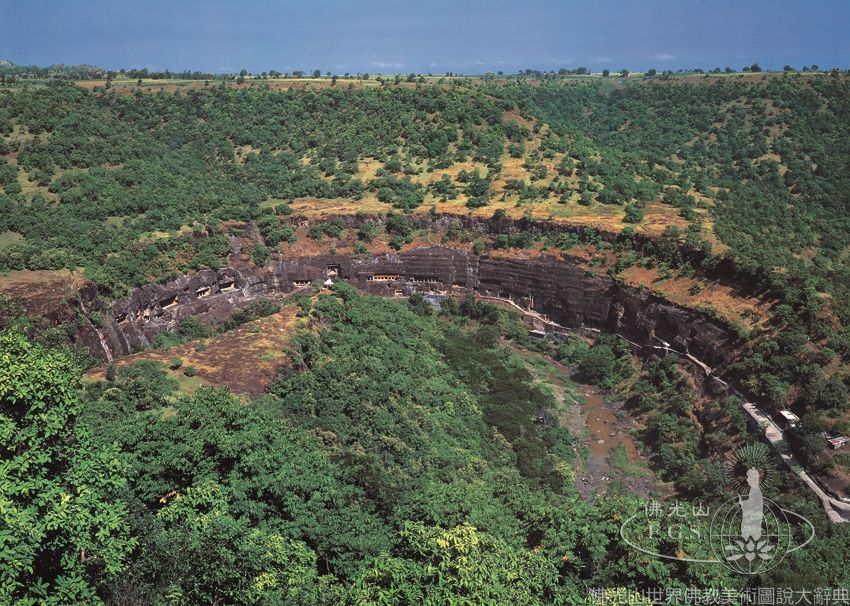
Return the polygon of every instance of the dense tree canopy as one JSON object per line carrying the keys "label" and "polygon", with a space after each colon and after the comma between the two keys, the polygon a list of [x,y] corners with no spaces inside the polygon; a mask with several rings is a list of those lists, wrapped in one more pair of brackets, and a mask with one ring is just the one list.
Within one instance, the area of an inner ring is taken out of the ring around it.
{"label": "dense tree canopy", "polygon": [[[269,604],[448,603],[458,599],[475,603],[572,604],[585,598],[588,587],[739,586],[741,582],[719,566],[663,564],[625,546],[619,536],[619,521],[642,511],[642,501],[615,490],[589,503],[575,489],[573,435],[550,413],[555,403],[502,338],[525,343],[524,330],[510,314],[472,300],[450,303],[438,318],[423,301],[397,302],[362,296],[341,282],[332,293],[304,302],[311,325],[291,341],[290,360],[269,394],[246,404],[223,389],[202,388],[193,395],[177,397],[162,368],[148,363],[123,368],[108,381],[89,384],[78,398],[74,370],[66,359],[11,333],[4,336],[3,415],[21,431],[7,434],[6,449],[23,439],[39,447],[35,453],[17,446],[2,484],[4,500],[15,504],[9,530],[19,549],[4,549],[4,586],[10,598],[43,595],[49,603],[128,602]],[[686,382],[671,360],[650,365],[635,386],[635,408],[653,412],[651,431],[665,432],[659,465],[674,475],[696,455],[678,448],[690,410]],[[805,581],[794,569],[848,538],[840,527],[825,529],[818,555],[795,555],[772,579],[795,586]],[[20,533],[50,523],[56,515],[77,521],[61,534]],[[35,483],[16,472],[24,458],[51,471]],[[820,584],[846,582],[839,570],[819,568]],[[623,352],[616,342],[602,339],[597,352]],[[566,359],[585,351],[561,344]],[[38,562],[29,572],[23,555]]]}
{"label": "dense tree canopy", "polygon": [[97,586],[124,571],[126,557],[136,540],[129,536],[126,505],[117,502],[117,496],[126,486],[125,468],[110,444],[97,445],[88,431],[77,422],[83,405],[76,392],[79,372],[66,356],[32,344],[18,332],[0,333],[0,510],[2,517],[0,528],[0,601],[7,603],[84,604],[97,603]]}

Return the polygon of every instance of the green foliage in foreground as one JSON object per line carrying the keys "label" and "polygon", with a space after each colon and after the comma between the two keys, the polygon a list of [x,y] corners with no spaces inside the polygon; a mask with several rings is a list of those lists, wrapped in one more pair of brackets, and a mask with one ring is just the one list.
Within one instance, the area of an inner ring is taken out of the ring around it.
{"label": "green foliage in foreground", "polygon": [[90,434],[77,420],[83,406],[76,393],[78,372],[66,356],[32,344],[19,333],[0,334],[0,604],[86,604],[98,602],[95,589],[102,583],[125,569],[125,559],[136,542],[128,533],[127,507],[116,498],[126,485],[124,467],[114,447],[95,444]]}
{"label": "green foliage in foreground", "polygon": [[[67,489],[71,503],[84,498],[96,512],[62,541],[44,543],[43,549],[73,569],[77,595],[64,594],[56,571],[37,560],[30,576],[13,567],[17,559],[8,542],[0,545],[3,580],[27,579],[23,587],[41,587],[56,605],[101,599],[114,604],[438,604],[457,603],[576,604],[585,598],[587,586],[740,586],[741,580],[714,566],[675,564],[649,558],[621,543],[618,523],[643,509],[640,500],[609,493],[591,504],[580,499],[573,484],[572,438],[564,427],[534,420],[552,403],[501,339],[519,333],[502,311],[467,300],[450,306],[449,317],[435,317],[417,300],[413,305],[357,295],[348,285],[337,284],[335,295],[321,295],[307,313],[321,330],[296,336],[291,349],[292,368],[281,374],[270,395],[245,404],[224,390],[206,389],[177,400],[161,366],[141,365],[117,372],[114,381],[89,385],[84,394],[84,419],[69,434],[69,420],[81,405],[73,385],[76,372],[62,357],[27,343],[21,336],[3,337],[6,374],[0,376],[4,421],[20,408],[26,435],[47,445],[31,457],[53,456],[53,469],[25,495],[47,509],[28,508],[20,522],[30,528],[49,523],[56,477],[79,483],[80,476],[60,471],[65,452],[87,461],[110,461],[109,474],[93,462],[84,467],[90,493]],[[819,529],[823,537],[812,561],[805,551],[788,560],[771,579],[783,587],[811,579],[796,570],[816,570],[822,584],[845,582],[839,569],[828,568],[828,552],[846,550],[848,536],[840,529]],[[35,416],[50,409],[58,416],[49,440]],[[80,540],[97,559],[79,562]],[[107,452],[116,443],[121,453],[95,456],[89,453]],[[69,437],[96,435],[95,444]],[[63,449],[50,449],[50,439],[62,440]],[[109,503],[108,516],[98,514],[101,502]],[[658,537],[658,549],[671,547]]]}
{"label": "green foliage in foreground", "polygon": [[[498,343],[502,317],[465,304],[461,307],[485,320],[472,322],[460,314],[449,322],[406,304],[360,296],[341,284],[337,296],[321,296],[309,313],[325,329],[297,337],[292,345],[293,368],[280,376],[271,395],[245,405],[223,391],[203,390],[168,407],[140,407],[119,381],[90,387],[87,419],[104,442],[118,441],[130,465],[129,520],[140,545],[129,562],[129,573],[105,586],[106,596],[179,596],[183,603],[445,603],[462,598],[480,603],[574,603],[584,594],[584,582],[647,583],[668,579],[671,570],[664,564],[640,565],[638,556],[619,547],[615,515],[624,516],[640,507],[635,500],[614,496],[594,508],[580,501],[574,488],[569,434],[562,428],[535,423],[536,411],[551,404],[513,354]],[[499,416],[508,404],[515,419]]]}

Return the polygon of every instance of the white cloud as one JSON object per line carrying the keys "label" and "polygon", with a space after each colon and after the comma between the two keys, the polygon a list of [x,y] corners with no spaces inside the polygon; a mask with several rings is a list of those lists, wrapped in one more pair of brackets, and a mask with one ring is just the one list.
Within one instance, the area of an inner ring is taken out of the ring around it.
{"label": "white cloud", "polygon": [[468,68],[473,69],[486,67],[495,69],[504,68],[509,68],[514,67],[520,64],[518,61],[494,59],[490,60],[472,59],[465,59],[463,60],[448,60],[441,62],[430,62],[427,67],[433,69],[439,68],[450,69],[461,69]]}
{"label": "white cloud", "polygon": [[539,62],[545,65],[564,67],[563,66],[572,64],[572,60],[568,58],[545,58]]}
{"label": "white cloud", "polygon": [[392,62],[374,61],[370,63],[374,67],[381,69],[401,69],[405,67],[405,64],[400,62]]}
{"label": "white cloud", "polygon": [[667,53],[661,53],[657,54],[651,56],[652,59],[660,61],[670,61],[674,59],[674,55]]}

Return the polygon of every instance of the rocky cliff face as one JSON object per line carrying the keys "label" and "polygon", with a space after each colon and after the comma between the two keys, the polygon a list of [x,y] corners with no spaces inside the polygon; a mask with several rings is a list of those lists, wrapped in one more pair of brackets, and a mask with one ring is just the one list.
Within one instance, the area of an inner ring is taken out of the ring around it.
{"label": "rocky cliff face", "polygon": [[428,247],[397,254],[363,257],[328,255],[294,258],[276,258],[263,269],[237,269],[205,270],[162,285],[149,285],[136,289],[129,297],[112,303],[109,320],[88,340],[95,355],[119,357],[148,344],[158,332],[174,329],[182,318],[197,315],[214,322],[226,319],[234,309],[258,298],[277,298],[320,280],[342,278],[364,292],[381,296],[409,295],[415,292],[443,294],[475,292],[513,300],[520,305],[546,315],[558,324],[573,328],[583,327],[618,333],[640,344],[657,344],[661,340],[714,366],[728,359],[734,348],[734,336],[717,322],[698,312],[682,308],[640,290],[623,286],[606,277],[591,276],[570,261],[544,256],[527,260],[481,257],[446,247]]}

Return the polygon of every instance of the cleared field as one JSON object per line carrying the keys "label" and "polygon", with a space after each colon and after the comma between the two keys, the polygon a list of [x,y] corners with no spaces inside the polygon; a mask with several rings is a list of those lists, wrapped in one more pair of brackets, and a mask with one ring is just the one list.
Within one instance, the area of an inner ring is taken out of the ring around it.
{"label": "cleared field", "polygon": [[[488,218],[498,209],[504,210],[508,216],[517,219],[527,216],[535,220],[543,220],[590,227],[609,232],[618,232],[630,225],[636,233],[657,236],[662,234],[669,224],[684,230],[689,223],[679,215],[678,209],[660,202],[648,202],[644,209],[644,218],[640,223],[631,224],[624,221],[624,206],[603,204],[595,202],[588,206],[580,205],[574,198],[563,204],[553,197],[519,203],[516,195],[508,195],[501,199],[504,192],[504,179],[494,181],[493,193],[489,205],[471,210],[466,206],[467,198],[461,193],[456,199],[442,201],[427,193],[423,203],[412,212],[416,214],[429,213],[433,207],[437,212]],[[289,203],[297,214],[310,218],[362,212],[374,214],[383,214],[394,210],[391,204],[379,201],[373,192],[367,192],[360,200],[340,199],[296,198]],[[707,219],[703,222],[703,234],[719,251],[724,248],[713,233],[713,222]],[[420,175],[418,181],[428,183],[438,180],[444,173],[456,175],[463,167],[454,167],[446,171],[440,171],[428,176]],[[261,206],[274,206],[283,200],[267,200]]]}
{"label": "cleared field", "polygon": [[657,268],[643,268],[635,266],[624,270],[621,275],[627,284],[646,287],[660,294],[670,301],[689,308],[710,308],[726,320],[737,323],[749,329],[766,325],[770,317],[770,303],[755,297],[741,293],[730,287],[714,282],[679,275],[671,277],[661,277]]}
{"label": "cleared field", "polygon": [[644,210],[644,220],[638,224],[629,224],[624,221],[623,207],[596,203],[586,207],[574,202],[560,204],[554,198],[541,202],[531,202],[519,205],[514,201],[493,201],[489,205],[470,212],[462,201],[453,201],[435,204],[439,212],[468,213],[474,216],[486,217],[492,215],[495,210],[501,208],[512,218],[521,218],[530,212],[530,218],[537,220],[546,220],[576,225],[590,226],[603,231],[620,232],[624,227],[631,225],[637,233],[644,233],[648,235],[661,235],[667,225],[675,225],[684,229],[688,223],[679,216],[677,209],[658,203],[649,203]]}
{"label": "cleared field", "polygon": [[[127,95],[138,90],[144,92],[157,92],[161,90],[168,92],[198,90],[206,88],[223,86],[230,89],[263,88],[274,90],[294,90],[310,88],[317,89],[332,87],[366,87],[371,88],[383,86],[373,75],[369,80],[339,77],[335,83],[329,77],[314,78],[310,77],[298,78],[246,78],[242,84],[233,79],[223,81],[219,79],[202,80],[188,79],[142,79],[141,86],[136,79],[118,78],[111,81],[110,90]],[[105,88],[107,84],[107,79],[77,80],[76,85],[86,89]],[[398,85],[415,87],[415,83],[408,83],[403,80]],[[438,77],[425,77],[429,80],[436,81]],[[393,80],[394,76],[386,76],[389,80]]]}

